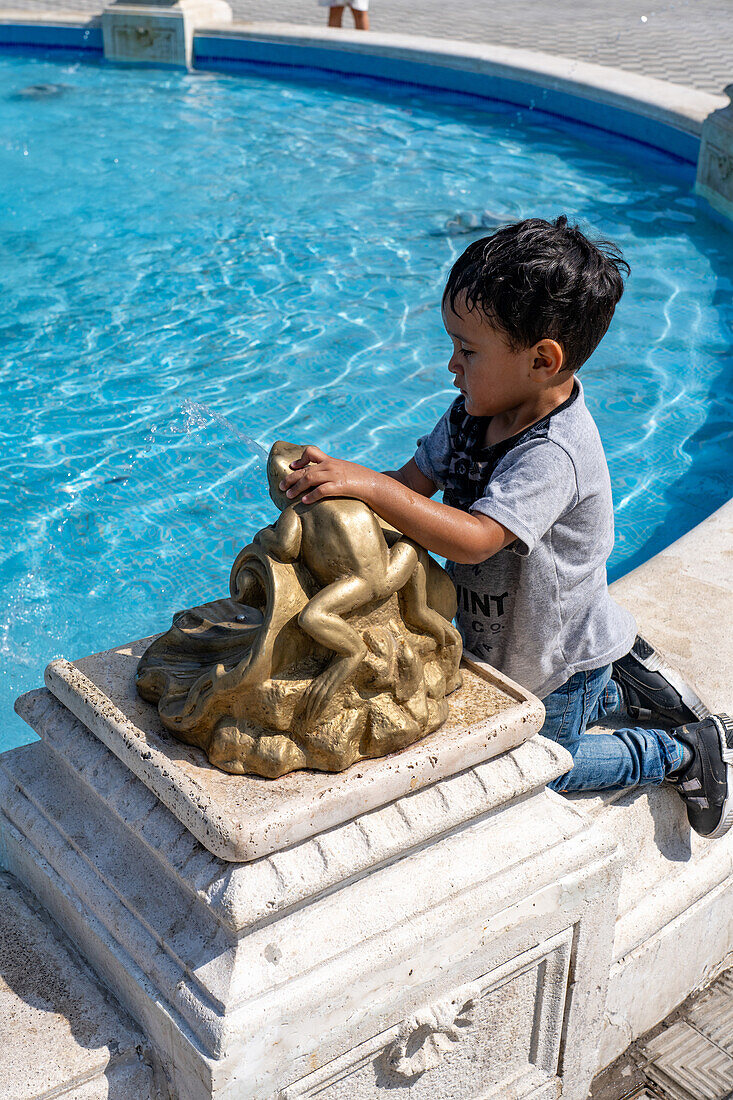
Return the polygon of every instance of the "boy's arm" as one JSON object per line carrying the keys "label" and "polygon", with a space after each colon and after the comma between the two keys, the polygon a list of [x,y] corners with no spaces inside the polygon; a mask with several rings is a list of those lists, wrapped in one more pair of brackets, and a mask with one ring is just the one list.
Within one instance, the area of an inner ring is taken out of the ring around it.
{"label": "boy's arm", "polygon": [[384,475],[390,477],[425,497],[432,497],[436,493],[438,486],[421,472],[413,457],[397,471],[383,471]]}
{"label": "boy's arm", "polygon": [[420,473],[413,459],[394,475],[378,473],[360,465],[329,457],[315,447],[306,447],[301,458],[291,464],[291,470],[279,487],[292,499],[302,494],[302,503],[308,504],[331,497],[349,497],[362,500],[385,520],[427,549],[456,562],[476,564],[492,556],[515,539],[515,534],[486,515],[474,515],[429,499],[420,489],[436,491],[433,482]]}

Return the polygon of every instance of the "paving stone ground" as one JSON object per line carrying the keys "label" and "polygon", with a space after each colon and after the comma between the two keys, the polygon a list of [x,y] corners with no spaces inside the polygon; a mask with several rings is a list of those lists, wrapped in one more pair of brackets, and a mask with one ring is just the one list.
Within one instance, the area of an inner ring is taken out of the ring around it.
{"label": "paving stone ground", "polygon": [[[438,36],[538,50],[640,73],[718,93],[733,80],[733,0],[463,0],[371,0],[372,30]],[[318,25],[326,22],[326,12],[313,0],[230,0],[237,21],[273,20]],[[104,0],[5,0],[3,7],[36,11],[51,10],[100,11]],[[351,25],[350,15],[346,11],[343,25]]]}
{"label": "paving stone ground", "polygon": [[647,1035],[630,1046],[623,1056],[594,1081],[589,1100],[733,1100],[733,970],[728,970],[707,988],[689,998]]}

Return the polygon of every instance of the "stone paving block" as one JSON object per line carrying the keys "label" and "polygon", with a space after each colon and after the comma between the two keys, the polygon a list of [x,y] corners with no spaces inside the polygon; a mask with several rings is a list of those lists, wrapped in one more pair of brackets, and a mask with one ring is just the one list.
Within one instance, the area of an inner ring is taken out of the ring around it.
{"label": "stone paving block", "polygon": [[733,1090],[733,1058],[686,1022],[679,1021],[641,1047],[642,1052],[650,1061],[644,1072],[652,1083],[659,1086],[670,1100],[725,1100]]}
{"label": "stone paving block", "polygon": [[687,1020],[698,1030],[733,1058],[733,972],[728,972],[705,993],[699,999],[689,1010],[686,1015]]}
{"label": "stone paving block", "polygon": [[3,1100],[40,1100],[53,1097],[72,1097],[76,1100],[151,1100],[156,1096],[153,1071],[147,1060],[147,1044],[144,1036],[101,986],[85,965],[72,956],[59,931],[11,876],[0,872],[0,1084]]}

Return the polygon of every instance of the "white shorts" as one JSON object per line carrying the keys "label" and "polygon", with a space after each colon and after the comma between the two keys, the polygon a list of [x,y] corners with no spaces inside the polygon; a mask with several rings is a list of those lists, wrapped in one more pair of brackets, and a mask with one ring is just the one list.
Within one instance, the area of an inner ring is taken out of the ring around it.
{"label": "white shorts", "polygon": [[338,7],[347,6],[354,10],[361,11],[368,11],[369,0],[339,0],[318,0],[319,6],[326,7]]}

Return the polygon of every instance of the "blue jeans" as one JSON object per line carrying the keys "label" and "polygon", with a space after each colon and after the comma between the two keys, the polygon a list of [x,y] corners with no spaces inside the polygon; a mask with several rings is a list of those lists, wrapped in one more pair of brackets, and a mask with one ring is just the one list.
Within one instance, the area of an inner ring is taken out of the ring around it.
{"label": "blue jeans", "polygon": [[540,734],[564,746],[574,757],[573,769],[548,785],[558,791],[590,791],[631,787],[643,784],[660,784],[670,772],[681,765],[683,755],[681,745],[664,730],[637,727],[617,729],[605,734],[586,734],[586,727],[606,717],[624,712],[620,692],[612,677],[610,666],[576,674],[543,700],[547,716]]}

